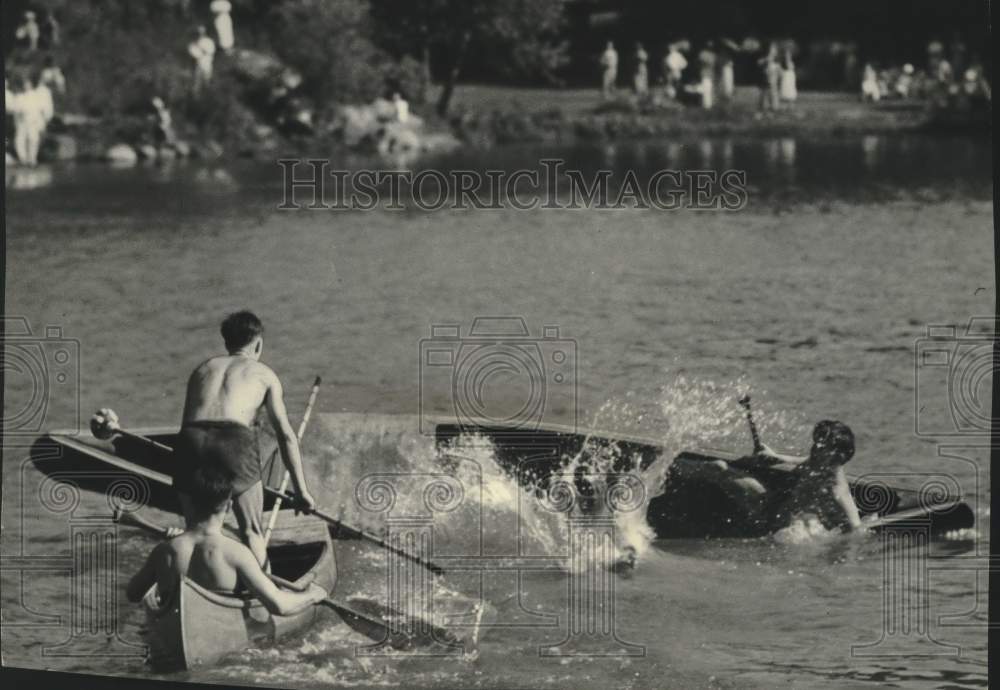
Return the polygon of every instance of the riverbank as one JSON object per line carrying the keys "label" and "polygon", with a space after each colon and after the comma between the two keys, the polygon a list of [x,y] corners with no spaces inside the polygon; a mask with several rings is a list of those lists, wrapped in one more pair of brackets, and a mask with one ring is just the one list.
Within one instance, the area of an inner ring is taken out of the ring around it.
{"label": "riverbank", "polygon": [[531,142],[565,143],[580,139],[595,140],[613,140],[668,136],[734,134],[759,135],[872,134],[940,130],[977,132],[990,130],[989,113],[938,108],[925,101],[885,101],[878,103],[863,102],[855,95],[842,92],[801,92],[795,106],[775,112],[762,113],[758,109],[759,90],[754,87],[738,87],[733,101],[707,111],[699,107],[670,101],[662,103],[639,103],[629,92],[620,92],[616,99],[603,102],[597,89],[540,89],[469,85],[457,89],[450,124],[458,137],[478,145]]}
{"label": "riverbank", "polygon": [[342,106],[294,132],[254,119],[250,111],[243,111],[243,126],[222,143],[193,129],[186,132],[181,146],[156,148],[134,132],[150,127],[146,118],[118,121],[65,117],[51,129],[42,148],[43,161],[101,160],[127,165],[144,159],[165,160],[187,156],[204,159],[241,158],[272,159],[276,157],[320,154],[328,156],[360,151],[379,155],[405,164],[420,155],[464,146],[480,148],[529,143],[558,143],[720,135],[771,136],[873,134],[943,131],[977,133],[990,133],[989,112],[945,110],[923,101],[889,101],[870,103],[843,92],[802,92],[794,107],[762,114],[757,108],[758,89],[751,87],[738,87],[734,100],[710,111],[669,101],[640,103],[626,91],[606,102],[596,90],[465,85],[456,90],[452,112],[446,119],[436,116],[429,105],[413,105],[415,117],[406,124],[396,122],[393,107],[387,100],[359,106]]}

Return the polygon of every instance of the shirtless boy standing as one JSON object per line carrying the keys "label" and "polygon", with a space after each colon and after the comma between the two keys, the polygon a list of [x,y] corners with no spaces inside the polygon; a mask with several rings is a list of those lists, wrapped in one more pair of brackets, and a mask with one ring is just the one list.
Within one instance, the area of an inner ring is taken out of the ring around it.
{"label": "shirtless boy standing", "polygon": [[262,471],[255,435],[251,426],[261,405],[265,406],[276,436],[281,456],[303,508],[313,508],[315,502],[307,489],[296,435],[287,417],[281,384],[277,376],[270,368],[259,361],[263,346],[263,327],[258,317],[249,311],[241,311],[230,315],[222,322],[221,331],[228,354],[211,358],[198,366],[189,377],[181,429],[175,449],[174,485],[179,492],[186,519],[190,521],[192,478],[199,467],[215,462],[233,473],[232,503],[242,539],[262,566],[266,564],[266,545],[264,540]]}

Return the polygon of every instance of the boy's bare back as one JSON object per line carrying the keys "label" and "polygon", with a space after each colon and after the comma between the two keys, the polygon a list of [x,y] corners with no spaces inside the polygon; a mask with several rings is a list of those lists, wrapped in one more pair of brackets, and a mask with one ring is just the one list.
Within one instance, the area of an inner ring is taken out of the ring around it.
{"label": "boy's bare back", "polygon": [[153,560],[158,588],[162,595],[171,592],[178,584],[181,576],[186,576],[198,585],[221,594],[231,594],[236,592],[240,583],[238,564],[248,556],[252,557],[247,547],[234,539],[220,534],[201,534],[189,531],[160,544],[154,551]]}
{"label": "boy's bare back", "polygon": [[192,372],[188,382],[183,419],[185,423],[198,420],[233,420],[250,427],[276,376],[269,367],[255,360],[238,355],[223,355],[206,360]]}

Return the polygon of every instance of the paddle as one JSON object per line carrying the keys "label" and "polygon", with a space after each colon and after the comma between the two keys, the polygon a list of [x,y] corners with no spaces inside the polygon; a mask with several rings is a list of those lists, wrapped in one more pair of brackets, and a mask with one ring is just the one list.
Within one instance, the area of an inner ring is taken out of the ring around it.
{"label": "paddle", "polygon": [[[317,397],[321,383],[321,377],[317,376],[313,384],[305,411],[296,434],[298,442],[301,443],[304,432],[311,416],[312,410]],[[270,518],[263,537],[265,548],[270,540],[283,501],[283,497],[278,497],[275,502]],[[284,494],[287,488],[290,478],[290,473],[286,468],[278,492],[280,494]],[[279,452],[276,448],[271,459],[273,462],[275,455]]]}
{"label": "paddle", "polygon": [[163,539],[170,538],[172,532],[170,528],[157,525],[145,519],[133,512],[125,512],[120,508],[116,508],[113,512],[112,517],[112,521],[117,524],[143,529]]}
{"label": "paddle", "polygon": [[[434,641],[449,644],[453,644],[461,641],[454,633],[441,626],[430,624],[425,620],[405,616],[387,606],[383,606],[361,599],[357,603],[369,604],[370,611],[361,611],[358,606],[331,598],[326,598],[315,603],[332,609],[348,622],[367,629],[363,632],[377,641],[380,635],[371,633],[373,628],[383,633],[383,638],[395,647],[412,645],[416,636],[407,633],[405,628],[412,630],[422,629]],[[165,539],[169,537],[170,529],[156,524],[132,512],[126,512],[118,508],[113,513],[112,520],[117,524],[143,529],[158,537]],[[308,586],[294,583],[267,572],[268,577],[278,586],[293,591],[303,592]],[[411,625],[405,626],[393,625],[392,621],[408,620]],[[383,609],[381,614],[376,609]]]}
{"label": "paddle", "polygon": [[746,411],[746,415],[753,441],[753,452],[755,455],[760,453],[765,449],[760,439],[751,408],[751,400],[748,393],[739,399],[739,403]]}
{"label": "paddle", "polygon": [[[384,549],[422,565],[435,573],[443,573],[443,568],[425,559],[394,546],[379,538],[361,530],[348,526],[336,518],[319,510],[302,506],[296,497],[287,493],[282,493],[270,487],[265,486],[264,491],[296,506],[297,511],[319,518],[351,535],[371,542]],[[95,436],[105,440],[117,435],[148,445],[166,453],[174,453],[172,448],[147,437],[128,431],[120,427],[117,420],[105,417],[98,425],[92,421],[92,430]]]}
{"label": "paddle", "polygon": [[325,521],[350,535],[367,540],[384,549],[413,561],[427,568],[435,573],[442,573],[444,568],[427,560],[396,547],[375,536],[347,525],[336,518],[316,508],[309,508],[302,505],[297,496],[286,493],[282,493],[270,487],[264,487],[265,493],[289,502],[299,511]]}

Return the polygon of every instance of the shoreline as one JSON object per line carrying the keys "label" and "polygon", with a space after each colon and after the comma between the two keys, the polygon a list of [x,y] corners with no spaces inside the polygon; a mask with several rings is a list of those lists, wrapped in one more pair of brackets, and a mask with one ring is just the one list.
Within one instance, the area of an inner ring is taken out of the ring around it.
{"label": "shoreline", "polygon": [[[271,159],[277,155],[315,154],[318,150],[332,156],[378,155],[401,161],[461,148],[480,150],[517,145],[542,145],[639,140],[664,137],[723,136],[773,137],[914,134],[992,135],[989,109],[958,112],[937,108],[923,101],[863,102],[847,93],[804,91],[795,106],[782,111],[757,112],[755,87],[739,87],[733,100],[710,111],[676,103],[640,103],[624,91],[614,100],[602,101],[597,90],[545,89],[465,85],[456,91],[454,110],[446,119],[431,115],[411,128],[391,122],[377,122],[351,145],[334,125],[319,126],[312,135],[281,136],[271,128],[259,139],[233,139],[226,147],[212,139],[193,136],[176,146],[159,148],[125,141],[128,137],[114,135],[113,121],[78,120],[71,115],[44,136],[42,163],[93,162],[122,166],[189,158],[209,161]],[[26,169],[7,153],[7,167]]]}

